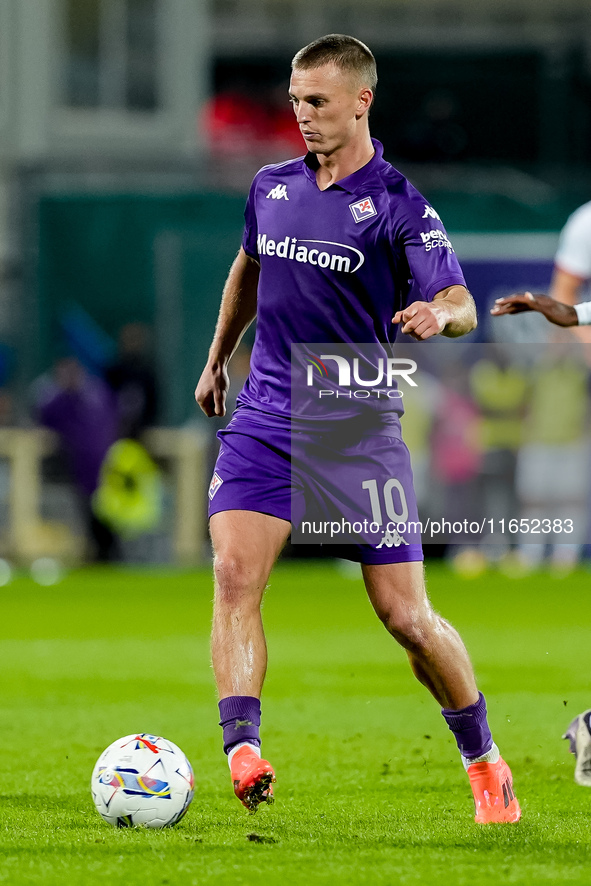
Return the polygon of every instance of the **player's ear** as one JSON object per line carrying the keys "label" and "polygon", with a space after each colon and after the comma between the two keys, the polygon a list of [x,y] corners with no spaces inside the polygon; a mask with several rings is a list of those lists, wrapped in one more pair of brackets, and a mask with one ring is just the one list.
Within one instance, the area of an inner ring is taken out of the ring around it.
{"label": "player's ear", "polygon": [[359,92],[358,99],[357,114],[359,118],[368,112],[373,100],[373,91],[368,87],[363,87]]}

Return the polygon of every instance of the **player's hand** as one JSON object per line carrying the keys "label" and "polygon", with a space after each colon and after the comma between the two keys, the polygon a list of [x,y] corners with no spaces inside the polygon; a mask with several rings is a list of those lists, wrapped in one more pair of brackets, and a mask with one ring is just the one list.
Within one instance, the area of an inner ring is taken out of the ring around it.
{"label": "player's hand", "polygon": [[519,313],[526,311],[533,311],[541,313],[551,322],[557,325],[565,327],[578,325],[578,317],[573,307],[558,301],[545,294],[533,294],[529,291],[497,299],[490,313],[495,316]]}
{"label": "player's hand", "polygon": [[195,391],[195,398],[202,411],[209,417],[223,417],[226,413],[225,403],[229,384],[229,377],[225,365],[216,364],[212,365],[208,364],[203,371]]}
{"label": "player's hand", "polygon": [[440,302],[432,302],[418,301],[414,302],[401,311],[396,312],[391,323],[401,324],[401,332],[411,336],[417,340],[424,340],[441,333],[445,328],[450,319],[450,311]]}
{"label": "player's hand", "polygon": [[499,315],[519,313],[529,311],[536,310],[535,297],[530,291],[523,293],[516,293],[509,296],[496,299],[493,307],[490,312],[492,315]]}

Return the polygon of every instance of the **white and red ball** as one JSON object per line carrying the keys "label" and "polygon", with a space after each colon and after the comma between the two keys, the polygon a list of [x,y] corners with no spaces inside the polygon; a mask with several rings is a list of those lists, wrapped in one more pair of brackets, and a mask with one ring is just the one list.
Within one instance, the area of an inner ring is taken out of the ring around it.
{"label": "white and red ball", "polygon": [[194,777],[190,763],[180,748],[169,740],[150,734],[132,734],[117,740],[103,751],[94,768],[91,779],[91,789],[94,802],[98,812],[106,821],[116,827],[143,826],[153,828],[161,828],[174,825],[184,816],[192,800],[194,792]]}

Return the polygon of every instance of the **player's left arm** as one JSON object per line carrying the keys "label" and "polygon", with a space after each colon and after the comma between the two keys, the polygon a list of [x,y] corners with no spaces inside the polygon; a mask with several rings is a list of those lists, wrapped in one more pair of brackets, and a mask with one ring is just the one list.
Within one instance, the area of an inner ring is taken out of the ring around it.
{"label": "player's left arm", "polygon": [[456,284],[437,292],[432,301],[415,301],[394,315],[392,322],[401,324],[401,332],[409,335],[418,340],[424,340],[438,334],[448,337],[457,337],[468,333],[477,327],[477,317],[475,303],[470,293],[465,286]]}

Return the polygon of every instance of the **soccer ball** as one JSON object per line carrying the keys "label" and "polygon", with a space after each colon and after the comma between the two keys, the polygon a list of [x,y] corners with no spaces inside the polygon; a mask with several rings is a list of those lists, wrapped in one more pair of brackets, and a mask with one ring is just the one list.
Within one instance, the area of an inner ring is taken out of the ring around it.
{"label": "soccer ball", "polygon": [[100,756],[94,768],[91,779],[91,791],[97,811],[108,823],[120,828],[139,825],[152,828],[161,828],[174,825],[184,816],[192,800],[194,792],[194,777],[190,763],[179,747],[164,738],[149,734],[132,734],[113,742]]}

